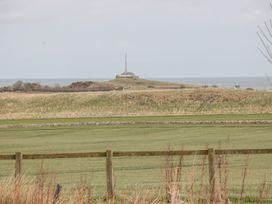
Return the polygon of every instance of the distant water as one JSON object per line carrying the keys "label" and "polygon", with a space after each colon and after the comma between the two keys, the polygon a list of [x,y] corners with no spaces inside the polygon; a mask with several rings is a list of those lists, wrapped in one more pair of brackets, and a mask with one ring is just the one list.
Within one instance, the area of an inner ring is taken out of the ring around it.
{"label": "distant water", "polygon": [[[207,78],[209,77],[204,77],[202,78],[151,78],[149,79],[156,80],[181,83],[189,84],[202,85],[207,85],[209,86],[216,85],[219,87],[223,87],[230,88],[236,86],[234,85],[239,85],[240,87],[245,89],[247,88],[251,88],[261,90],[272,90],[272,83],[265,77],[213,77]],[[44,85],[57,85],[55,84],[64,85],[68,85],[72,83],[72,82],[81,81],[101,81],[110,80],[108,79],[101,79],[97,78],[89,79],[91,78],[82,79],[72,78],[70,79],[0,79],[0,87],[11,85],[17,81],[18,80],[20,80],[26,82],[39,82]]]}
{"label": "distant water", "polygon": [[183,83],[187,84],[204,85],[213,86],[211,85],[216,85],[219,87],[231,88],[235,86],[235,85],[239,85],[242,89],[251,88],[261,90],[271,90],[272,88],[272,78],[270,79],[266,77],[208,77],[202,78],[162,78],[157,80],[165,81]]}

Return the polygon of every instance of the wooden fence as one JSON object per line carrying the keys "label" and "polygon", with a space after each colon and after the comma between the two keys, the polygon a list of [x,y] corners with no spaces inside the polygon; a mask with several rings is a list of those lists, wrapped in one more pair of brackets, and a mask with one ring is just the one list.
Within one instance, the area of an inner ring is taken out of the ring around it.
{"label": "wooden fence", "polygon": [[108,150],[105,152],[96,152],[74,153],[63,153],[41,154],[23,154],[20,152],[16,152],[15,154],[7,155],[0,155],[0,160],[15,160],[15,177],[22,175],[22,166],[23,160],[44,159],[79,158],[102,157],[106,157],[106,174],[107,188],[108,198],[110,199],[114,197],[113,161],[112,163],[113,157],[127,157],[150,156],[175,156],[198,155],[208,155],[209,180],[210,190],[210,197],[212,201],[215,197],[215,177],[216,170],[215,167],[215,155],[236,154],[272,154],[272,149],[215,149],[211,148],[206,150],[194,150],[172,151],[125,151],[116,151]]}

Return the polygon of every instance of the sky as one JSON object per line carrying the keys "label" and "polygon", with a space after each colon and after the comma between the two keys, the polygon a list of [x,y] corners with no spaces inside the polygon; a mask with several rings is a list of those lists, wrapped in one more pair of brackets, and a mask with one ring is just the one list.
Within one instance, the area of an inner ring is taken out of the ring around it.
{"label": "sky", "polygon": [[272,13],[268,0],[136,0],[14,0],[0,0],[0,78],[112,78],[117,74],[124,71],[124,54],[128,52],[128,70],[144,78],[189,77],[225,77],[258,76],[272,75],[272,64],[268,63],[256,48],[260,43],[256,34],[258,24],[263,25],[264,21],[270,18]]}

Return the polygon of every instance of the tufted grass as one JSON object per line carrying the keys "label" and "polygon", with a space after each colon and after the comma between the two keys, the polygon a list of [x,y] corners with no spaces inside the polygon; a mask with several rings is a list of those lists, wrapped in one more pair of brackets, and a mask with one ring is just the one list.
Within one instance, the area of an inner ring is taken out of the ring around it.
{"label": "tufted grass", "polygon": [[0,93],[0,119],[45,118],[68,118],[91,117],[142,116],[175,115],[196,115],[219,114],[263,114],[272,113],[272,92],[266,91],[253,91],[212,88],[188,88],[179,90],[150,90],[101,92],[91,93],[7,93]]}

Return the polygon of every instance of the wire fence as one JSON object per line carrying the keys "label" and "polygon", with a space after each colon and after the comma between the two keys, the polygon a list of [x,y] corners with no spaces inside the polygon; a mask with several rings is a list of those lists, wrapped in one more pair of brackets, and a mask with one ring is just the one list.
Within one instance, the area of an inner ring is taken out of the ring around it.
{"label": "wire fence", "polygon": [[193,183],[200,188],[202,186],[208,186],[208,190],[212,199],[216,197],[218,189],[225,185],[230,186],[229,194],[236,197],[247,196],[258,194],[258,187],[264,183],[270,184],[272,157],[272,149],[205,149],[207,150],[170,151],[154,151],[114,152],[110,150],[103,152],[69,153],[47,154],[23,154],[19,152],[8,155],[0,155],[1,164],[0,177],[10,176],[12,171],[16,177],[21,175],[34,176],[39,175],[41,172],[57,176],[58,183],[60,183],[64,186],[69,186],[83,183],[94,186],[100,192],[106,191],[109,197],[113,197],[116,191],[126,191],[132,188],[140,190],[149,189],[164,190],[168,182],[166,173],[169,168],[180,168],[180,177],[179,182],[182,183],[184,191]]}

